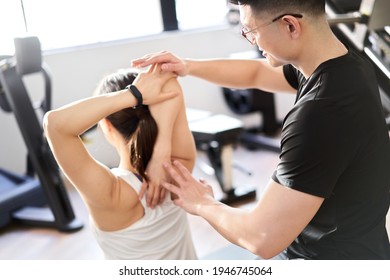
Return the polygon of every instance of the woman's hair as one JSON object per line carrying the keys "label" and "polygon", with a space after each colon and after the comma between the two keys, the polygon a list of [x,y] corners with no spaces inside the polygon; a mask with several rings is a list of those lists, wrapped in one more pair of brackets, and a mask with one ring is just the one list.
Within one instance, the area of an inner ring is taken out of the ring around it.
{"label": "woman's hair", "polygon": [[277,16],[278,14],[291,13],[307,13],[315,16],[318,15],[323,15],[325,12],[325,0],[227,0],[231,3],[237,5],[248,5],[255,14],[259,14],[264,12],[274,14]]}
{"label": "woman's hair", "polygon": [[[114,113],[106,117],[106,118],[119,132],[128,143],[130,152],[130,163],[145,180],[149,180],[145,171],[148,163],[151,158],[153,152],[153,148],[158,134],[158,127],[147,106],[144,105],[138,108],[127,108]],[[114,73],[109,75],[104,78],[103,79],[95,90],[95,95],[100,95],[125,89],[125,87],[133,82],[137,75],[136,70],[126,69],[122,69]]]}

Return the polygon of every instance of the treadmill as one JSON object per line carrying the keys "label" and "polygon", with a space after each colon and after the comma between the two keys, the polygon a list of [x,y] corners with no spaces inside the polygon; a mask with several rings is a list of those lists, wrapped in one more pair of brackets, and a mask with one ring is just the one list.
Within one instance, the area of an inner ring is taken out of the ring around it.
{"label": "treadmill", "polygon": [[[40,110],[44,113],[51,109],[51,78],[47,67],[42,61],[40,42],[37,37],[14,38],[15,48],[15,56],[0,56],[0,108],[7,113],[12,113],[15,117],[27,149],[27,164],[25,174],[17,174],[0,167],[0,229],[14,222],[33,226],[53,228],[63,232],[75,232],[82,228],[83,224],[76,218],[58,167],[43,133],[42,122],[37,115],[36,110]],[[23,76],[33,73],[39,73],[43,75],[45,86],[45,95],[41,102],[35,103],[31,101],[23,80]]]}

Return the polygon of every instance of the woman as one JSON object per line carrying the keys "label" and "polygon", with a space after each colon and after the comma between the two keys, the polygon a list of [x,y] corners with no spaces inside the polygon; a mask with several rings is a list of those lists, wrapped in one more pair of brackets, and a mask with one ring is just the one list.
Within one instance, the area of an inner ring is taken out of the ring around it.
{"label": "woman", "polygon": [[[169,196],[152,209],[147,206],[146,200],[141,191],[142,181],[150,181],[149,174],[156,177],[157,181],[164,178],[162,162],[168,159],[178,159],[192,171],[196,153],[193,137],[188,127],[182,91],[176,79],[172,74],[162,74],[159,65],[154,65],[147,72],[138,74],[132,71],[122,70],[103,79],[93,97],[83,99],[47,113],[44,119],[44,128],[49,144],[58,163],[65,175],[79,192],[89,211],[94,234],[107,259],[197,259],[192,241],[186,213],[174,204]],[[97,122],[100,126],[108,142],[116,148],[120,158],[119,167],[110,169],[90,156],[79,136]],[[132,83],[138,87],[143,94],[144,105],[135,108],[137,100],[126,86]],[[148,94],[157,88],[154,84],[164,84],[162,93]],[[167,97],[163,97],[164,92],[168,92]],[[171,98],[174,91],[176,96]]]}

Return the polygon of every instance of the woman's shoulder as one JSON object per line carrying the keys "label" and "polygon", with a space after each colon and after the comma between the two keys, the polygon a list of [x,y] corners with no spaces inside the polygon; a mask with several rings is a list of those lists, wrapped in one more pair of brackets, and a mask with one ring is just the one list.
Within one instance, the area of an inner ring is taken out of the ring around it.
{"label": "woman's shoulder", "polygon": [[117,181],[113,190],[113,197],[116,197],[117,206],[121,208],[125,206],[129,206],[137,204],[141,204],[144,208],[147,202],[143,199],[139,200],[138,195],[142,186],[142,178],[136,174],[126,169],[116,168],[112,168],[111,171]]}
{"label": "woman's shoulder", "polygon": [[125,228],[142,218],[144,214],[144,206],[138,198],[138,191],[142,184],[142,182],[130,171],[118,168],[114,168],[109,171],[111,171],[115,179],[112,190],[110,206],[101,208],[99,207],[90,207],[90,213],[96,224],[99,229],[109,231],[114,231]]}
{"label": "woman's shoulder", "polygon": [[138,192],[142,185],[142,178],[129,170],[124,169],[120,168],[111,168],[110,170],[114,175],[114,176],[118,177],[122,179],[126,182],[133,188]]}

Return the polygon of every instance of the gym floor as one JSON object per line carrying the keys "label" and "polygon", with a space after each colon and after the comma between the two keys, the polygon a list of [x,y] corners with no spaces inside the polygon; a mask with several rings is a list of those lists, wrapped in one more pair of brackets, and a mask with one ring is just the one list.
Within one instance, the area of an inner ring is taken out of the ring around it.
{"label": "gym floor", "polygon": [[[0,259],[5,260],[92,260],[103,259],[103,255],[93,237],[88,224],[88,213],[75,188],[69,186],[69,194],[76,216],[85,223],[83,229],[74,233],[63,233],[53,229],[35,228],[18,225],[11,225],[0,230]],[[256,188],[258,197],[262,192],[264,187],[267,183],[278,162],[278,154],[273,152],[263,150],[249,151],[243,147],[237,146],[233,155],[233,185],[243,191]],[[200,259],[252,259],[256,257],[246,251],[231,244],[217,233],[209,224],[199,217],[188,215],[189,220],[197,253]],[[195,178],[203,177],[214,187],[215,196],[221,195],[221,191],[217,182],[208,165],[208,160],[203,153],[199,152],[194,173]],[[244,203],[236,204],[235,207],[249,208],[254,207],[256,201],[252,200]],[[390,234],[390,214],[387,218],[387,227]]]}

